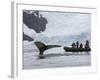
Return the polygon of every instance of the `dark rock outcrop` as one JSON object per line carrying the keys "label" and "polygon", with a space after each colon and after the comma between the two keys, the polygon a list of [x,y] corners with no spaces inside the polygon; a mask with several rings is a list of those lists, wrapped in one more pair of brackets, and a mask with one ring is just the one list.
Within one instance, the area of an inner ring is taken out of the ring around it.
{"label": "dark rock outcrop", "polygon": [[23,33],[23,40],[33,41],[35,39],[33,39],[27,35]]}
{"label": "dark rock outcrop", "polygon": [[47,19],[40,14],[39,15],[39,11],[32,11],[32,13],[30,13],[30,10],[24,10],[23,13],[23,23],[27,25],[29,28],[34,30],[38,33],[42,32],[40,31],[45,31],[46,27],[47,22],[48,23]]}

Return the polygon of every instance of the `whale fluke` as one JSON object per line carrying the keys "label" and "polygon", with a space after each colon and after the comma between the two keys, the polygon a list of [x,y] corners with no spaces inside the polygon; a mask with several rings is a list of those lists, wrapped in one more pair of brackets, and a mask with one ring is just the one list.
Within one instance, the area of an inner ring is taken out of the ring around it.
{"label": "whale fluke", "polygon": [[43,55],[43,52],[48,49],[50,49],[56,47],[62,47],[59,45],[45,45],[44,43],[40,42],[35,42],[35,44],[39,50],[40,54],[39,52],[39,55]]}

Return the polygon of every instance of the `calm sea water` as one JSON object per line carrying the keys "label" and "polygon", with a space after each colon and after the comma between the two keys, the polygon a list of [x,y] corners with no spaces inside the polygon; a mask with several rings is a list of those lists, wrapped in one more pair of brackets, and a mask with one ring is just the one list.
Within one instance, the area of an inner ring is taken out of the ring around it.
{"label": "calm sea water", "polygon": [[86,66],[90,66],[91,64],[91,53],[83,52],[74,53],[70,52],[66,52],[62,49],[64,48],[56,48],[50,49],[44,52],[44,54],[45,58],[43,59],[39,59],[38,55],[39,53],[38,48],[37,50],[36,46],[28,46],[29,44],[28,45],[24,45],[24,49],[23,53],[24,51],[23,55],[24,53],[23,58],[23,69],[31,69],[46,68],[50,68],[65,67],[71,67]]}

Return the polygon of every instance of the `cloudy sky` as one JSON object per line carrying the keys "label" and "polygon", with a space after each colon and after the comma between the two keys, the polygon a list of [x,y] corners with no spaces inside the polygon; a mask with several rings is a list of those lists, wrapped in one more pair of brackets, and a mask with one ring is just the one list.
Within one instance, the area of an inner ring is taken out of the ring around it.
{"label": "cloudy sky", "polygon": [[58,36],[67,35],[65,36],[74,35],[78,35],[84,32],[90,32],[91,20],[90,22],[91,15],[87,13],[70,13],[66,12],[68,13],[58,12],[42,12],[41,10],[40,14],[44,15],[42,16],[44,17],[48,20],[48,24],[46,25],[46,29],[43,33],[42,31],[42,34],[48,37]]}
{"label": "cloudy sky", "polygon": [[33,30],[28,28],[24,23],[23,27],[24,25],[24,33],[28,35],[30,35],[28,36],[35,38],[33,37],[38,37],[38,35],[41,36],[41,34],[47,37],[62,36],[66,36],[77,35],[75,36],[82,34],[80,33],[90,33],[88,34],[85,35],[90,36],[89,34],[90,34],[91,28],[91,14],[87,13],[78,13],[72,12],[74,13],[65,12],[67,13],[61,12],[53,12],[41,11],[38,13],[42,14],[42,16],[46,18],[48,22],[47,26],[46,24],[46,30],[44,32],[37,34],[39,33],[37,33]]}

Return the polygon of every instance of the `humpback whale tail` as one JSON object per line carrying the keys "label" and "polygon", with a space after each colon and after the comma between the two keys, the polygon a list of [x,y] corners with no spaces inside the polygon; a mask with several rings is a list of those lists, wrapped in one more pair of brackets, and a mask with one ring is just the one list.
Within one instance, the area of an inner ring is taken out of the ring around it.
{"label": "humpback whale tail", "polygon": [[39,55],[43,55],[43,52],[48,49],[50,49],[56,47],[62,47],[59,45],[45,45],[44,43],[40,42],[35,42],[35,44],[39,50],[40,54],[39,52]]}

